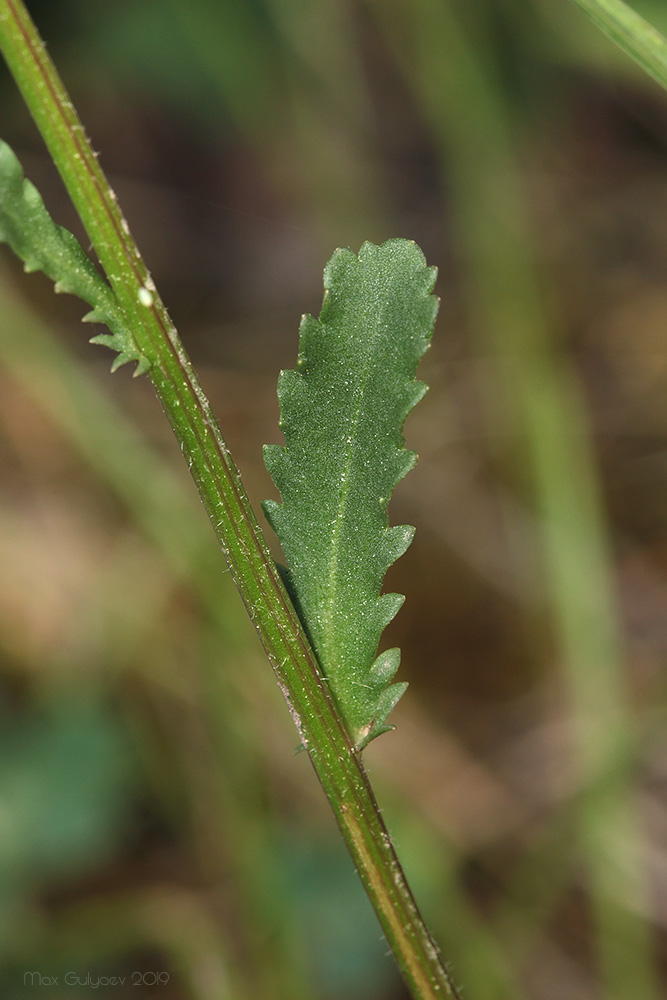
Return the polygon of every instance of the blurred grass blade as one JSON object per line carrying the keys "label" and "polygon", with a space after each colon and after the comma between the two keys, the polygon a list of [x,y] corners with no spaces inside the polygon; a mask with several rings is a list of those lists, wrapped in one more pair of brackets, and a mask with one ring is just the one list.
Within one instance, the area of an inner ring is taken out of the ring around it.
{"label": "blurred grass blade", "polygon": [[[533,245],[522,172],[516,154],[516,136],[496,59],[478,24],[475,43],[454,5],[431,0],[412,0],[410,21],[398,22],[392,6],[369,0],[429,123],[442,159],[444,182],[453,202],[464,272],[465,300],[473,334],[478,338],[480,356],[495,363],[503,408],[489,408],[490,427],[497,437],[502,413],[503,433],[523,449],[515,453],[529,475],[538,524],[552,630],[566,687],[579,789],[571,840],[586,865],[601,991],[606,1000],[656,1000],[659,994],[650,929],[642,914],[650,910],[650,891],[644,871],[643,842],[632,775],[632,735],[634,724],[627,696],[627,676],[613,582],[614,571],[587,410],[576,369],[558,348],[558,328],[545,304],[544,277]],[[534,932],[534,923],[550,919],[549,909],[560,896],[550,886],[542,896],[538,916],[524,925],[526,935]],[[563,880],[545,854],[545,864],[532,868]],[[612,862],[623,844],[623,868]],[[534,899],[541,890],[535,879],[529,890]],[[630,766],[618,767],[619,753]],[[465,961],[458,966],[467,980]]]}
{"label": "blurred grass blade", "polygon": [[647,73],[663,87],[667,90],[667,39],[655,28],[622,0],[573,0],[589,16],[591,20]]}

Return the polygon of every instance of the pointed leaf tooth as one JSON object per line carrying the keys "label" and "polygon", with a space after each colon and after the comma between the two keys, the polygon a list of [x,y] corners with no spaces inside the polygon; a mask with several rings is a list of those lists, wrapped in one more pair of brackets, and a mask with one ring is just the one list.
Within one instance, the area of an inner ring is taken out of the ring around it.
{"label": "pointed leaf tooth", "polygon": [[408,688],[408,682],[398,682],[389,685],[380,696],[378,700],[378,712],[376,718],[378,722],[383,723]]}
{"label": "pointed leaf tooth", "polygon": [[[312,341],[316,341],[321,334],[321,316],[319,320],[312,315],[307,313],[302,315],[299,328],[300,347],[296,370],[288,369],[281,374],[291,376],[298,374],[303,374],[304,370],[307,366],[307,360],[304,356],[307,352],[308,347]],[[328,301],[328,295],[325,293],[323,308]]]}
{"label": "pointed leaf tooth", "polygon": [[22,188],[22,196],[25,203],[33,212],[42,210],[46,211],[42,197],[35,185],[28,179],[24,177]]}
{"label": "pointed leaf tooth", "polygon": [[137,378],[147,373],[152,367],[152,363],[145,355],[141,355],[139,359],[135,370],[132,377]]}
{"label": "pointed leaf tooth", "polygon": [[[82,322],[87,323],[101,323],[108,324],[108,316],[102,309],[96,306],[82,317]],[[89,342],[94,343],[97,341],[93,337]]]}
{"label": "pointed leaf tooth", "polygon": [[434,312],[434,320],[440,304],[440,299],[436,296],[431,296],[437,280],[438,272],[437,267],[431,266],[427,266],[415,276],[415,282],[421,289],[424,299],[424,308],[431,308]]}
{"label": "pointed leaf tooth", "polygon": [[370,728],[367,726],[360,729],[355,740],[355,747],[358,752],[363,751],[368,745],[372,741],[379,736],[395,730],[396,726],[392,724],[386,723],[382,725],[372,725]]}
{"label": "pointed leaf tooth", "polygon": [[301,367],[298,371],[290,370],[281,372],[278,381],[278,393],[281,400],[281,429],[284,436],[289,430],[291,421],[298,418],[299,409],[307,395],[307,384],[303,377],[309,374],[307,359],[301,358]]}
{"label": "pointed leaf tooth", "polygon": [[376,603],[376,617],[383,630],[394,618],[402,606],[405,600],[403,595],[392,593],[388,593],[380,596]]}
{"label": "pointed leaf tooth", "polygon": [[395,675],[400,665],[401,653],[400,648],[394,647],[385,651],[378,656],[370,668],[370,674],[373,681],[380,685],[386,685],[390,683]]}
{"label": "pointed leaf tooth", "polygon": [[406,387],[401,397],[401,408],[403,420],[417,404],[425,396],[428,391],[428,387],[424,382],[415,380],[415,382]]}
{"label": "pointed leaf tooth", "polygon": [[395,729],[393,725],[385,723],[388,717],[408,687],[407,682],[399,682],[391,685],[384,690],[377,701],[374,716],[366,725],[361,727],[357,734],[356,744],[358,749],[362,750],[372,740],[383,733]]}
{"label": "pointed leaf tooth", "polygon": [[416,452],[404,448],[395,451],[392,457],[392,467],[394,471],[395,477],[394,485],[406,476],[414,467],[417,461],[418,457]]}
{"label": "pointed leaf tooth", "polygon": [[8,180],[16,171],[17,167],[20,169],[18,161],[10,146],[4,140],[0,140],[0,179]]}
{"label": "pointed leaf tooth", "polygon": [[269,523],[273,524],[274,517],[279,513],[282,508],[282,505],[271,499],[265,499],[260,502],[263,511]]}
{"label": "pointed leaf tooth", "polygon": [[124,338],[116,334],[110,333],[102,333],[90,339],[89,343],[96,344],[112,350],[120,354],[124,354],[131,360],[136,360],[137,356],[134,352],[125,350],[126,342]]}
{"label": "pointed leaf tooth", "polygon": [[415,533],[415,528],[410,525],[398,525],[387,529],[383,541],[383,550],[389,566],[405,553],[413,540]]}
{"label": "pointed leaf tooth", "polygon": [[117,337],[111,333],[105,332],[96,335],[89,339],[89,343],[92,344],[99,345],[121,351],[121,348],[117,341]]}
{"label": "pointed leaf tooth", "polygon": [[121,352],[113,361],[111,367],[111,373],[115,373],[119,368],[128,363],[136,359],[125,352]]}

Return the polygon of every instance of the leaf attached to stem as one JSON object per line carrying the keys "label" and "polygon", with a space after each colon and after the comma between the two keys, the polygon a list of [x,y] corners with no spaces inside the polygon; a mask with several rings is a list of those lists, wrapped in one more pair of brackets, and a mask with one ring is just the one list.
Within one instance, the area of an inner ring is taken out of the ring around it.
{"label": "leaf attached to stem", "polygon": [[381,634],[403,603],[402,595],[380,593],[387,568],[408,548],[415,530],[408,525],[389,527],[386,507],[397,483],[414,465],[417,455],[405,448],[402,429],[406,416],[427,390],[415,377],[418,361],[428,348],[438,307],[433,291],[436,275],[415,243],[399,238],[378,246],[365,242],[358,255],[346,249],[336,251],[324,270],[324,301],[319,318],[302,317],[297,368],[280,373],[278,392],[285,446],[265,445],[264,460],[283,501],[266,500],[262,507],[280,541],[287,561],[286,583],[321,667],[358,749],[391,727],[385,720],[408,685],[391,682],[399,666],[400,650],[390,649],[376,655]]}

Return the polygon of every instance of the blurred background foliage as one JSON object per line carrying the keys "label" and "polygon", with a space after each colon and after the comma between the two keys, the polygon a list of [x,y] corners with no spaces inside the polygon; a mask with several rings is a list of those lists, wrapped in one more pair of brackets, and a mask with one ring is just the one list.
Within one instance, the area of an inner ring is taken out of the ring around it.
{"label": "blurred background foliage", "polygon": [[[441,310],[434,343],[420,373],[432,388],[405,428],[421,462],[395,494],[391,521],[416,524],[417,538],[386,582],[408,598],[387,639],[401,646],[409,690],[394,715],[398,729],[370,746],[365,757],[417,897],[470,1000],[657,1000],[666,986],[667,866],[667,684],[667,98],[564,0],[116,0],[29,3],[211,398],[254,503],[273,490],[261,463],[261,444],[277,440],[277,371],[295,364],[299,315],[320,308],[322,267],[335,246],[413,237],[440,269]],[[297,737],[148,382],[108,373],[111,357],[88,345],[78,302],[54,298],[49,284],[3,252],[0,263],[0,993],[7,998],[30,996],[40,981],[51,999],[85,995],[87,977],[126,977],[125,984],[99,988],[108,997],[156,995],[168,1000],[394,1000],[406,997],[304,754],[293,754]],[[0,74],[1,126],[58,222],[81,230],[5,69]],[[667,11],[660,0],[633,5],[665,32]]]}

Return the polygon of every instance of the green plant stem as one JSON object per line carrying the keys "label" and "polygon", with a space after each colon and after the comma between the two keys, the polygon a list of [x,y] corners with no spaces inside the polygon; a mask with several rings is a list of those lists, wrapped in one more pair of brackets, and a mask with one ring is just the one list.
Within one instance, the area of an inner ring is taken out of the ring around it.
{"label": "green plant stem", "polygon": [[138,346],[151,363],[150,378],[178,439],[236,583],[275,672],[293,718],[406,983],[417,1000],[458,994],[419,912],[383,822],[359,754],[355,750],[326,687],[297,616],[284,589],[234,463],[187,356],[152,281],[61,80],[21,0],[0,0],[0,49],[48,147],[112,287],[131,324]]}
{"label": "green plant stem", "polygon": [[621,0],[573,0],[605,34],[615,42],[622,50],[639,64],[641,68],[667,90],[667,39],[639,14]]}

